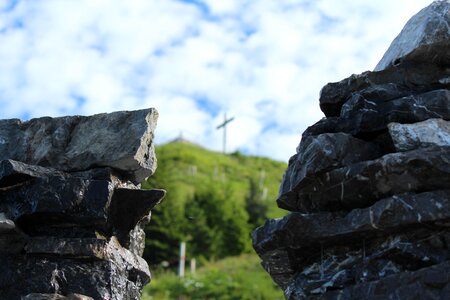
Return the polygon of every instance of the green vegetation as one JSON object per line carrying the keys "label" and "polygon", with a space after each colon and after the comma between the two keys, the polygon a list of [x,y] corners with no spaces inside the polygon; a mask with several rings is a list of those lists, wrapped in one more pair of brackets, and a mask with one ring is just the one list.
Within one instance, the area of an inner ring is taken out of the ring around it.
{"label": "green vegetation", "polygon": [[177,265],[180,240],[187,242],[187,259],[196,258],[200,265],[207,261],[252,252],[250,232],[267,219],[283,216],[285,212],[276,207],[275,200],[286,164],[265,158],[245,156],[238,152],[228,155],[210,151],[194,144],[183,142],[174,142],[157,147],[158,169],[153,177],[143,184],[143,188],[162,188],[168,191],[166,198],[152,213],[152,220],[146,230],[147,239],[144,257],[154,268],[162,263],[173,267]]}
{"label": "green vegetation", "polygon": [[197,271],[195,275],[187,275],[187,277],[181,279],[171,272],[158,273],[154,274],[151,284],[146,286],[141,299],[144,300],[164,300],[181,299],[188,300],[192,299],[255,300],[271,300],[284,299],[282,291],[274,285],[269,276],[262,268],[259,264],[259,259],[256,255],[246,254],[238,257],[233,257],[227,258],[215,263],[209,263]]}
{"label": "green vegetation", "polygon": [[[153,272],[152,283],[145,287],[142,300],[156,299],[160,300],[169,299],[283,299],[283,295],[260,265],[260,260],[252,250],[250,233],[267,219],[283,216],[287,213],[277,207],[275,201],[286,164],[265,158],[246,156],[238,152],[227,155],[207,150],[199,146],[186,142],[173,142],[156,148],[158,167],[156,173],[148,181],[143,183],[143,188],[163,188],[168,192],[164,201],[152,211],[152,219],[146,230],[146,246],[144,257],[149,263]],[[187,242],[186,257],[188,262],[195,257],[199,268],[195,275],[188,274],[183,280],[176,276],[175,271],[178,265],[180,241]]]}

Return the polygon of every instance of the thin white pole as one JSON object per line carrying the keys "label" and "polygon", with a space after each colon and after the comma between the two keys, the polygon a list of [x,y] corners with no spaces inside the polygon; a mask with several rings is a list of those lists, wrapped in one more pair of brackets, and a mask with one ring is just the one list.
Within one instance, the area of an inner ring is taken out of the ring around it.
{"label": "thin white pole", "polygon": [[184,277],[185,271],[185,262],[186,256],[185,258],[186,248],[186,244],[185,242],[181,242],[180,247],[180,253],[179,270],[179,277]]}
{"label": "thin white pole", "polygon": [[196,271],[196,259],[194,258],[192,258],[190,262],[190,266],[191,274],[194,275],[195,275]]}

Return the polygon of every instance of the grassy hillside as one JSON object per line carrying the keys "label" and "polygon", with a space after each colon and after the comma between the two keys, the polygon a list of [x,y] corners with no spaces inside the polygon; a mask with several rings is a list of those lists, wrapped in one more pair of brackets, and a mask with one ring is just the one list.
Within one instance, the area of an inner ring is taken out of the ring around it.
{"label": "grassy hillside", "polygon": [[166,198],[152,213],[152,220],[146,231],[147,236],[145,257],[151,265],[157,265],[164,261],[176,266],[178,258],[178,249],[180,241],[187,242],[187,257],[196,257],[199,262],[253,251],[250,245],[250,232],[269,218],[281,217],[285,212],[276,207],[275,200],[286,164],[266,158],[247,156],[237,153],[227,155],[207,150],[199,146],[186,142],[174,142],[156,147],[158,166],[156,173],[143,186],[147,188],[162,188],[168,191]]}
{"label": "grassy hillside", "polygon": [[195,275],[187,274],[187,277],[181,279],[171,272],[158,273],[154,274],[151,284],[146,286],[141,299],[144,300],[163,300],[182,299],[189,300],[193,299],[254,300],[271,300],[284,299],[282,291],[274,285],[268,274],[264,272],[262,268],[259,264],[259,258],[255,255],[246,254],[236,257],[227,258],[217,262],[207,264],[197,271]]}

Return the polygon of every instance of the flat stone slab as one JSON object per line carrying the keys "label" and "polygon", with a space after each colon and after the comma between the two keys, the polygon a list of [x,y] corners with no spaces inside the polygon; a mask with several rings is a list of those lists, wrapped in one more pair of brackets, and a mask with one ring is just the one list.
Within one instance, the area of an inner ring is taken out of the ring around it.
{"label": "flat stone slab", "polygon": [[92,225],[106,224],[110,202],[114,192],[114,187],[111,182],[103,180],[87,180],[80,178],[67,176],[55,175],[54,176],[37,178],[9,187],[0,189],[0,212],[3,212],[7,217],[15,222],[31,222],[35,224],[65,224]]}
{"label": "flat stone slab", "polygon": [[397,151],[406,151],[431,146],[450,146],[450,121],[446,121],[441,119],[430,119],[425,121],[411,124],[390,123],[388,126],[389,132]]}
{"label": "flat stone slab", "polygon": [[61,257],[84,258],[90,257],[98,259],[107,260],[107,248],[108,242],[106,239],[88,238],[68,238],[46,237],[31,237],[28,241],[24,250],[29,254],[48,254],[57,255]]}
{"label": "flat stone slab", "polygon": [[375,72],[396,64],[396,60],[406,55],[422,45],[431,44],[433,43],[450,39],[450,3],[448,0],[435,1],[427,7],[423,9],[411,18],[406,24],[399,35],[395,38],[381,60],[380,61],[375,68]]}
{"label": "flat stone slab", "polygon": [[424,121],[433,118],[438,118],[450,120],[450,91],[447,89],[438,89],[429,92],[402,97],[389,100],[368,101],[365,97],[356,93],[346,102],[347,108],[342,116],[325,118],[308,128],[303,134],[303,138],[313,135],[318,135],[324,133],[330,133],[341,132],[348,133],[360,138],[367,137],[372,137],[373,135],[386,130],[389,123],[395,122],[400,123],[412,123]]}
{"label": "flat stone slab", "polygon": [[270,251],[292,249],[296,251],[297,256],[301,256],[304,247],[304,258],[314,253],[307,252],[313,249],[317,249],[321,245],[325,246],[345,244],[354,239],[363,238],[369,239],[381,235],[386,235],[409,226],[437,222],[450,222],[450,190],[443,190],[413,194],[402,194],[383,199],[366,208],[352,210],[348,213],[342,212],[307,214],[294,212],[282,218],[269,220],[265,224],[254,231],[252,237],[254,249],[261,256],[265,256]]}
{"label": "flat stone slab", "polygon": [[18,185],[24,182],[28,181],[33,178],[37,178],[47,176],[58,175],[63,175],[63,173],[51,168],[48,168],[27,164],[9,159],[0,161],[0,188],[6,188],[10,187],[14,185]]}
{"label": "flat stone slab", "polygon": [[437,189],[450,189],[450,147],[429,147],[410,151],[388,154],[378,159],[362,162],[305,178],[290,191],[280,196],[277,200],[278,206],[284,209],[306,213],[322,211],[349,211],[354,208],[361,208],[370,206],[380,199],[406,192],[414,192],[429,191]]}
{"label": "flat stone slab", "polygon": [[135,269],[135,272],[142,273],[142,276],[150,278],[150,273],[147,264],[143,258],[135,254],[123,247],[114,236],[109,240],[104,239],[86,238],[66,238],[44,237],[33,237],[28,240],[24,251],[29,255],[51,255],[68,258],[95,259],[115,262],[119,265],[127,269]]}
{"label": "flat stone slab", "polygon": [[149,281],[150,276],[146,262],[142,267],[145,269],[137,269],[123,262],[120,255],[116,255],[117,261],[78,259],[67,258],[55,256],[29,255],[1,255],[0,262],[3,272],[0,277],[0,294],[4,299],[13,300],[22,300],[22,296],[44,292],[66,295],[76,293],[96,299],[109,299],[113,300],[130,299],[140,299],[142,287]]}
{"label": "flat stone slab", "polygon": [[33,165],[48,167],[68,172],[85,170],[96,167],[111,167],[121,172],[135,184],[139,183],[154,172],[156,168],[156,159],[154,153],[153,137],[158,115],[155,108],[135,111],[123,111],[106,114],[100,114],[87,117],[83,116],[75,116],[54,118],[46,117],[34,119],[24,122],[17,119],[0,120],[0,160],[10,159]]}
{"label": "flat stone slab", "polygon": [[279,194],[282,195],[290,191],[306,177],[314,176],[315,174],[346,166],[362,161],[375,159],[382,156],[382,152],[379,146],[374,143],[358,139],[349,134],[341,133],[326,133],[315,136],[310,136],[303,139],[297,149],[298,153],[289,159],[289,165],[284,175],[280,188]]}
{"label": "flat stone slab", "polygon": [[66,296],[54,293],[50,294],[38,293],[32,293],[22,297],[21,300],[95,300],[91,297],[86,296],[80,294],[72,293]]}

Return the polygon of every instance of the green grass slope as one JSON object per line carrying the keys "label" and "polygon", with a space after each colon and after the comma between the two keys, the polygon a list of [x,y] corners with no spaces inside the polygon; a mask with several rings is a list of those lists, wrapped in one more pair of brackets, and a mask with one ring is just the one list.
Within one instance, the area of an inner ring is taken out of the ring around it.
{"label": "green grass slope", "polygon": [[151,283],[152,284],[145,286],[141,300],[168,300],[183,299],[187,300],[200,299],[229,300],[271,300],[284,299],[282,291],[274,285],[269,276],[262,268],[259,264],[259,258],[254,254],[247,254],[236,257],[226,258],[217,262],[207,264],[198,270],[195,275],[187,274],[186,278],[179,278],[173,272],[155,273]]}
{"label": "green grass slope", "polygon": [[156,174],[143,184],[143,188],[164,188],[167,192],[166,199],[152,211],[152,220],[146,230],[146,248],[144,256],[151,265],[157,265],[164,261],[175,267],[178,259],[178,250],[180,241],[187,242],[187,258],[194,257],[200,262],[251,252],[250,232],[269,218],[279,217],[287,213],[278,208],[275,201],[286,164],[266,158],[243,155],[239,153],[224,154],[208,150],[188,142],[174,142],[156,147],[158,166]]}

